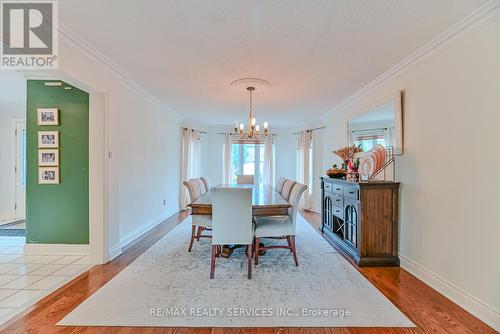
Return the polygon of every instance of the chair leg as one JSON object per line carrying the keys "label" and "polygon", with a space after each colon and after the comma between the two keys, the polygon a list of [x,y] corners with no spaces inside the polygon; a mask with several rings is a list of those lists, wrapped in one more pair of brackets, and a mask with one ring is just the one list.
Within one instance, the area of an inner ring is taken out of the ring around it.
{"label": "chair leg", "polygon": [[253,250],[253,246],[251,243],[248,247],[247,255],[248,263],[248,279],[251,279],[252,271],[252,260]]}
{"label": "chair leg", "polygon": [[210,279],[212,279],[214,278],[215,264],[215,259],[217,251],[217,245],[212,245],[211,260],[210,275]]}
{"label": "chair leg", "polygon": [[259,238],[255,238],[255,265],[258,265],[259,247],[260,238],[259,240]]}
{"label": "chair leg", "polygon": [[287,244],[288,242],[288,247],[290,248],[290,252],[294,252],[293,251],[291,243],[290,236],[286,236]]}
{"label": "chair leg", "polygon": [[290,237],[290,238],[292,249],[293,256],[295,263],[296,266],[298,266],[298,262],[297,258],[295,242],[295,236],[293,235],[291,236]]}
{"label": "chair leg", "polygon": [[204,229],[204,227],[200,226],[198,226],[197,237],[196,236],[197,241],[200,241],[201,236],[202,232]]}
{"label": "chair leg", "polygon": [[197,225],[192,225],[192,229],[191,238],[188,250],[188,252],[191,252],[192,250],[193,243],[195,238],[196,226]]}

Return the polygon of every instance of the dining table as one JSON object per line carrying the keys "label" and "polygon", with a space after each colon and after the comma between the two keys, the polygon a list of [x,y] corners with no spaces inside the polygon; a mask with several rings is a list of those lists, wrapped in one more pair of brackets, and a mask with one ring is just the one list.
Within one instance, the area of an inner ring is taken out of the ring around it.
{"label": "dining table", "polygon": [[[222,184],[216,187],[252,187],[252,210],[253,216],[263,216],[284,215],[288,215],[288,210],[291,206],[272,185],[254,185],[228,184],[230,185]],[[189,205],[192,215],[212,215],[212,203],[211,192],[208,191]]]}

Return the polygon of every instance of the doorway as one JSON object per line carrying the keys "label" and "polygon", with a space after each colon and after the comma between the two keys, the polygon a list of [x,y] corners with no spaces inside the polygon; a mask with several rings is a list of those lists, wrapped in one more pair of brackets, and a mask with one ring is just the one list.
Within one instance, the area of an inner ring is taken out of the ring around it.
{"label": "doorway", "polygon": [[14,125],[15,147],[15,161],[14,172],[15,182],[14,180],[15,188],[15,204],[14,202],[15,216],[15,220],[23,220],[27,217],[25,213],[26,207],[26,137],[26,124],[25,120],[17,120]]}
{"label": "doorway", "polygon": [[0,236],[9,237],[25,237],[26,233],[26,213],[25,215],[26,207],[26,122],[24,118],[13,118],[12,121],[11,135],[10,135],[12,144],[11,177],[13,187],[11,187],[11,213],[0,222]]}

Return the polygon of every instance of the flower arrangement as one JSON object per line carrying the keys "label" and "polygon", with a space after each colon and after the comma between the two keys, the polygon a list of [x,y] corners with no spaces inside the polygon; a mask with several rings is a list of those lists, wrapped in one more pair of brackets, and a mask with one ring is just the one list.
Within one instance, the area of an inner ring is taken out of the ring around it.
{"label": "flower arrangement", "polygon": [[359,147],[357,147],[353,145],[336,150],[332,151],[335,154],[341,158],[344,162],[347,165],[349,161],[353,158],[355,154],[364,151]]}

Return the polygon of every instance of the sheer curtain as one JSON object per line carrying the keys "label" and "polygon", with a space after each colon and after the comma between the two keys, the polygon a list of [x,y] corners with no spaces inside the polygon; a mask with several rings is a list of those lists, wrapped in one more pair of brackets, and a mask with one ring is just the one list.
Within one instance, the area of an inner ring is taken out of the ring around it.
{"label": "sheer curtain", "polygon": [[227,132],[224,136],[224,144],[223,165],[223,183],[226,184],[230,184],[231,182],[231,146],[232,142],[230,133],[229,135]]}
{"label": "sheer curtain", "polygon": [[264,144],[264,148],[263,171],[263,183],[268,185],[272,185],[274,188],[274,168],[273,145],[273,136],[270,134],[266,139]]}
{"label": "sheer curtain", "polygon": [[310,197],[311,192],[310,175],[311,169],[312,167],[310,162],[311,144],[312,137],[311,136],[311,131],[302,131],[299,133],[298,146],[298,157],[297,172],[298,182],[305,184],[308,188],[303,194],[300,205],[301,208],[306,209],[310,208]]}
{"label": "sheer curtain", "polygon": [[182,182],[199,176],[200,170],[201,157],[200,156],[201,152],[199,140],[199,134],[195,130],[188,128],[183,130],[182,143],[182,149],[181,156],[182,154],[181,176],[180,205],[181,209],[187,209],[187,205],[189,204],[189,197],[187,189],[182,183]]}
{"label": "sheer curtain", "polygon": [[386,129],[385,129],[384,133],[385,145],[387,147],[391,147],[394,149],[396,145],[395,140],[395,127],[390,127]]}

